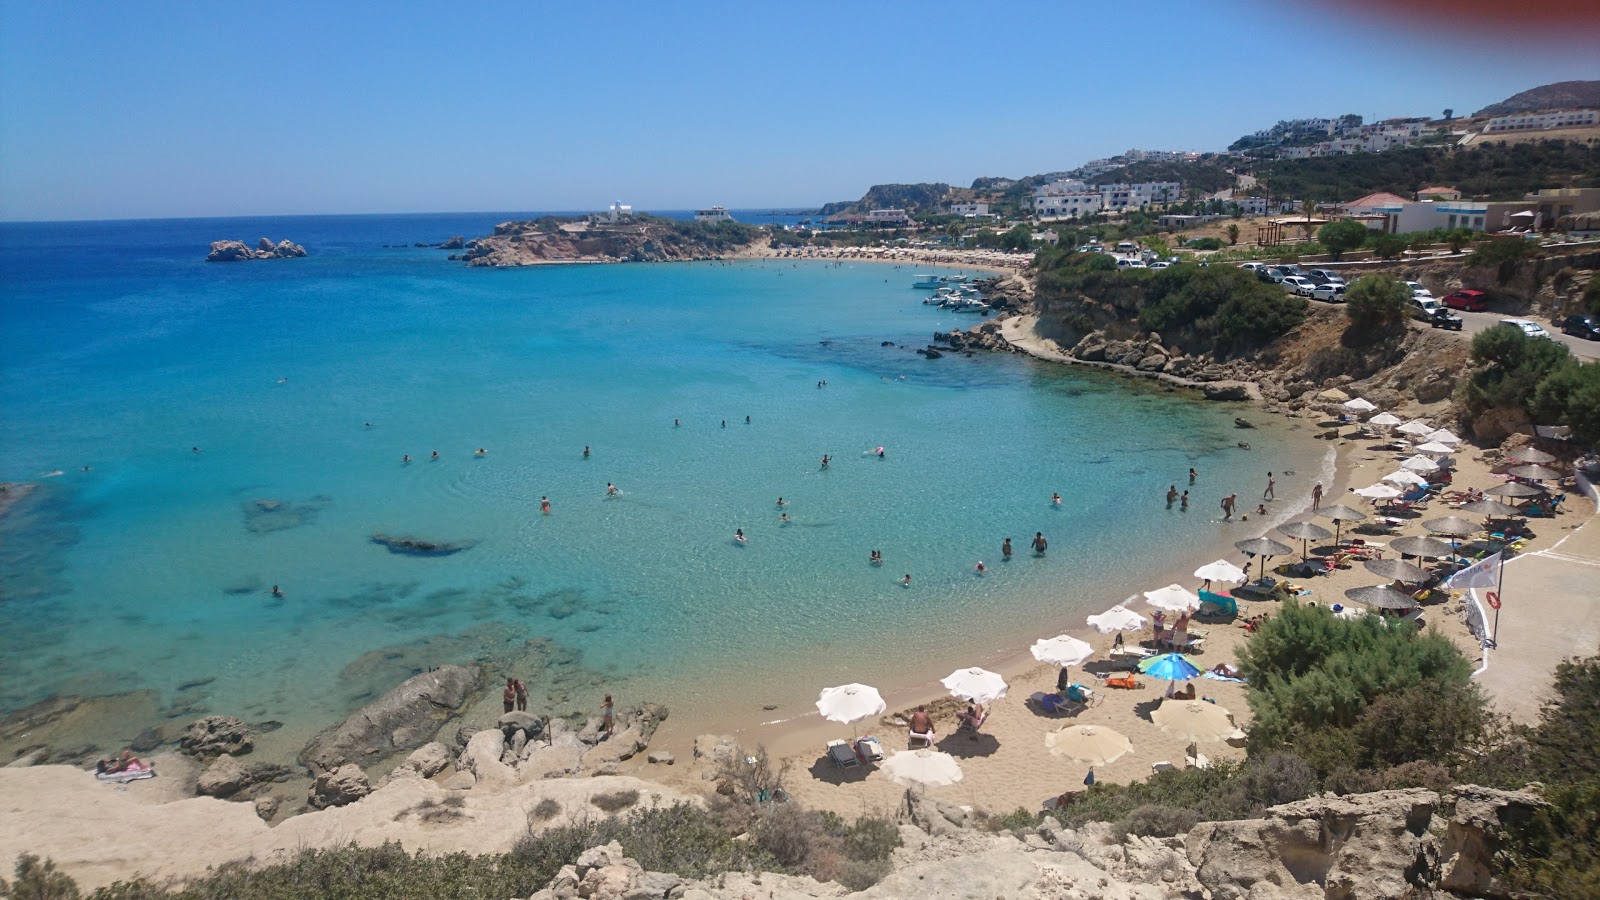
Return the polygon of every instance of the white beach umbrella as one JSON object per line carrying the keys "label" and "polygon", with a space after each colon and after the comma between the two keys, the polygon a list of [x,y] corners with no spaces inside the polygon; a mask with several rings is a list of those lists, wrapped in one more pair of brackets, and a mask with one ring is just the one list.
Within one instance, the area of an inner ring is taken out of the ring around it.
{"label": "white beach umbrella", "polygon": [[1007,684],[999,674],[977,667],[956,670],[941,681],[942,685],[955,697],[970,700],[977,703],[986,704],[1006,696]]}
{"label": "white beach umbrella", "polygon": [[953,784],[962,780],[963,772],[954,757],[947,753],[923,748],[915,750],[897,751],[880,766],[880,770],[893,782],[908,787],[916,786],[931,787]]}
{"label": "white beach umbrella", "polygon": [[1415,486],[1428,484],[1427,480],[1410,470],[1403,468],[1383,477],[1383,481],[1394,484]]}
{"label": "white beach umbrella", "polygon": [[1158,608],[1176,611],[1191,611],[1198,610],[1200,602],[1197,595],[1176,584],[1172,584],[1143,594],[1150,605]]}
{"label": "white beach umbrella", "polygon": [[1232,734],[1236,729],[1231,713],[1223,707],[1208,702],[1165,699],[1150,715],[1151,720],[1165,732],[1189,741],[1218,741]]}
{"label": "white beach umbrella", "polygon": [[1400,432],[1420,436],[1431,434],[1436,429],[1424,420],[1414,420],[1401,425],[1398,429]]}
{"label": "white beach umbrella", "polygon": [[1406,459],[1400,464],[1402,468],[1416,472],[1432,472],[1439,468],[1438,462],[1434,459],[1423,455],[1415,455]]}
{"label": "white beach umbrella", "polygon": [[1146,624],[1147,619],[1119,604],[1103,613],[1087,617],[1087,623],[1098,631],[1107,634],[1119,631],[1141,630]]}
{"label": "white beach umbrella", "polygon": [[1376,410],[1378,406],[1362,398],[1358,397],[1342,403],[1342,407],[1347,410],[1358,413]]}
{"label": "white beach umbrella", "polygon": [[1381,413],[1368,420],[1370,424],[1388,427],[1401,424],[1402,420],[1390,413]]}
{"label": "white beach umbrella", "polygon": [[1086,642],[1068,635],[1062,635],[1055,637],[1036,641],[1031,648],[1033,657],[1040,662],[1054,665],[1068,667],[1079,665],[1094,653],[1092,646]]}
{"label": "white beach umbrella", "polygon": [[1455,448],[1449,446],[1438,442],[1429,441],[1421,444],[1415,448],[1419,453],[1440,456],[1447,455],[1454,452]]}
{"label": "white beach umbrella", "polygon": [[1047,733],[1045,743],[1051,753],[1094,765],[1107,765],[1133,751],[1130,740],[1124,735],[1112,729],[1094,725],[1073,725]]}
{"label": "white beach umbrella", "polygon": [[869,716],[882,714],[886,709],[886,704],[876,688],[855,683],[823,689],[816,704],[820,713],[828,720],[847,724]]}
{"label": "white beach umbrella", "polygon": [[1247,576],[1243,569],[1225,560],[1218,560],[1201,567],[1194,572],[1194,577],[1209,581],[1238,582],[1244,580]]}
{"label": "white beach umbrella", "polygon": [[1402,492],[1382,483],[1353,491],[1358,495],[1371,500],[1391,499],[1395,497],[1401,496]]}
{"label": "white beach umbrella", "polygon": [[1442,429],[1431,433],[1426,436],[1426,441],[1452,445],[1461,443],[1463,439],[1446,429]]}

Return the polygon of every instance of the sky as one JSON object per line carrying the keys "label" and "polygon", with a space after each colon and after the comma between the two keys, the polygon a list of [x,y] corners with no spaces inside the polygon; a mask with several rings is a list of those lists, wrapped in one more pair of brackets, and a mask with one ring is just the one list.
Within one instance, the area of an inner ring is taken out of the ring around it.
{"label": "sky", "polygon": [[781,3],[344,3],[0,2],[0,220],[30,220],[494,210],[587,210],[620,200],[641,209],[804,207],[859,196],[874,183],[940,181],[966,186],[976,177],[1052,172],[1132,148],[1215,150],[1278,119],[1356,113],[1372,118],[1469,112],[1541,83],[1600,77],[1599,31],[1567,22],[1497,22],[1466,29],[1455,15],[1385,20],[1371,3],[1328,0],[1147,0],[1138,4],[1056,2]]}

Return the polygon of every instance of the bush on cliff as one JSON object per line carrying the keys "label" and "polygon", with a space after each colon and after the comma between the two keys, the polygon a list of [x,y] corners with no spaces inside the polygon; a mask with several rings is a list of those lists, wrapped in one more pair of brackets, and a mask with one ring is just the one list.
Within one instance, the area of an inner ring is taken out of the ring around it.
{"label": "bush on cliff", "polygon": [[1538,244],[1519,237],[1504,237],[1495,239],[1479,244],[1467,258],[1467,264],[1472,267],[1496,269],[1498,284],[1504,285],[1515,275],[1524,261],[1538,257],[1541,252]]}
{"label": "bush on cliff", "polygon": [[1346,314],[1352,326],[1352,336],[1359,343],[1366,343],[1403,330],[1409,313],[1410,290],[1398,280],[1389,275],[1369,274],[1356,279],[1346,291]]}
{"label": "bush on cliff", "polygon": [[1513,326],[1497,325],[1477,334],[1472,343],[1472,359],[1477,368],[1458,390],[1469,417],[1475,418],[1493,409],[1520,409],[1535,424],[1571,426],[1575,439],[1590,446],[1600,442],[1600,363],[1582,363],[1572,357],[1566,346],[1545,338],[1529,337]]}

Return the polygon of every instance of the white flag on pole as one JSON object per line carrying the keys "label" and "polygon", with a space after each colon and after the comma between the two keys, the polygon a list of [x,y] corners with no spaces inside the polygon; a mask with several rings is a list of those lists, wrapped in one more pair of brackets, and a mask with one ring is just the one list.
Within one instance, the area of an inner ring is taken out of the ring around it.
{"label": "white flag on pole", "polygon": [[1486,590],[1495,590],[1500,582],[1500,568],[1502,564],[1502,553],[1498,552],[1452,575],[1442,583],[1444,587],[1459,590],[1469,589]]}

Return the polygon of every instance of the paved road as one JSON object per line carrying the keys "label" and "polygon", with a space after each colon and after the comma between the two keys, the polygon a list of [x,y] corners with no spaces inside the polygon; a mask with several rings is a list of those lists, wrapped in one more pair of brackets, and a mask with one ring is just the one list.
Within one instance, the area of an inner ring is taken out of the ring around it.
{"label": "paved road", "polygon": [[[1578,358],[1590,361],[1600,360],[1600,341],[1590,341],[1560,332],[1557,327],[1541,319],[1533,319],[1550,333],[1553,339],[1566,345]],[[1474,334],[1498,323],[1500,319],[1509,317],[1502,313],[1486,312],[1454,311],[1464,319],[1462,333],[1468,340]]]}

